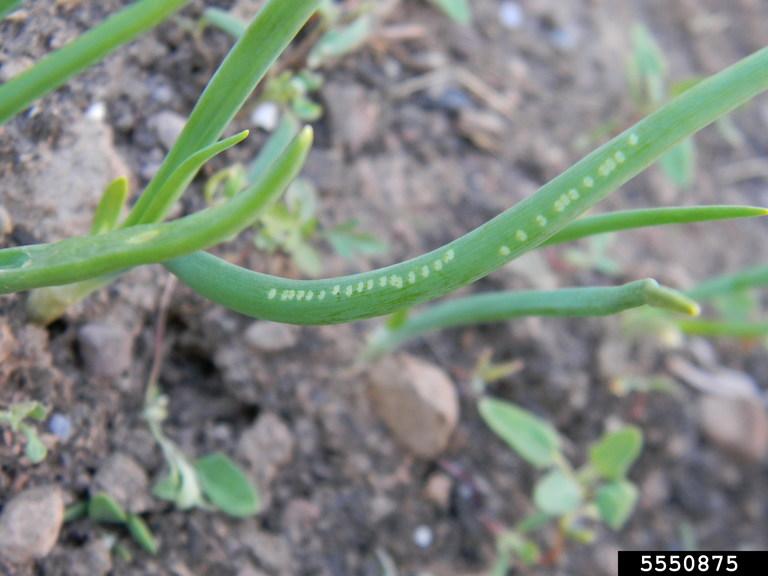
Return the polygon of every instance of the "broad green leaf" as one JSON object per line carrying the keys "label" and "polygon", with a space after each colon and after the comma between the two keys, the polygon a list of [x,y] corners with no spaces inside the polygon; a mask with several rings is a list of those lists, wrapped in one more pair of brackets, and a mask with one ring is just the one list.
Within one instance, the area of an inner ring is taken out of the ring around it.
{"label": "broad green leaf", "polygon": [[480,414],[488,426],[514,450],[527,461],[538,468],[543,468],[553,465],[560,453],[560,441],[557,433],[550,424],[531,413],[510,403],[489,398],[483,398],[479,403],[479,410]]}
{"label": "broad green leaf", "polygon": [[159,548],[157,541],[147,525],[139,516],[131,514],[127,519],[127,526],[134,540],[147,552],[154,555],[156,554]]}
{"label": "broad green leaf", "polygon": [[603,485],[597,489],[595,500],[600,516],[609,527],[615,530],[620,529],[626,522],[629,518],[635,506],[638,496],[637,488],[630,482],[622,480]]}
{"label": "broad green leaf", "polygon": [[257,490],[237,464],[224,454],[220,453],[214,453],[196,460],[195,468],[203,490],[210,501],[224,512],[234,517],[243,518],[257,514],[260,508],[260,500]]}
{"label": "broad green leaf", "polygon": [[694,143],[692,139],[688,138],[671,149],[661,157],[660,162],[661,167],[668,179],[676,185],[682,188],[686,188],[690,186],[694,180],[696,164],[696,156]]}
{"label": "broad green leaf", "polygon": [[592,445],[589,452],[590,463],[601,476],[607,479],[616,480],[624,478],[631,466],[640,454],[643,442],[643,438],[641,430],[633,426],[628,426],[614,432],[606,434],[600,441]]}
{"label": "broad green leaf", "polygon": [[582,501],[582,488],[574,478],[559,470],[553,470],[537,482],[534,492],[534,501],[539,509],[552,516],[562,516],[578,508]]}
{"label": "broad green leaf", "polygon": [[100,523],[115,523],[122,524],[127,521],[127,514],[119,503],[106,493],[97,493],[90,498],[88,506],[88,516],[93,520]]}
{"label": "broad green leaf", "polygon": [[469,25],[472,21],[472,13],[469,2],[468,0],[429,0],[435,5],[456,22],[462,25]]}

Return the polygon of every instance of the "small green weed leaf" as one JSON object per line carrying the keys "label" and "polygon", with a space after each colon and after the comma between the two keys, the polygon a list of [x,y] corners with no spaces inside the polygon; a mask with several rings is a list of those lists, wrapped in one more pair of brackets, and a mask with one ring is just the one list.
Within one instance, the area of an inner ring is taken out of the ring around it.
{"label": "small green weed leaf", "polygon": [[577,518],[573,519],[568,519],[564,524],[563,529],[565,537],[580,544],[586,545],[594,542],[597,535],[594,529],[586,525],[582,518]]}
{"label": "small green weed leaf", "polygon": [[147,525],[139,516],[131,514],[127,519],[127,526],[134,540],[147,552],[154,555],[158,552],[159,546],[157,541]]}
{"label": "small green weed leaf", "polygon": [[10,426],[15,430],[25,419],[30,419],[38,421],[43,421],[47,416],[49,409],[37,401],[28,401],[24,402],[19,402],[11,406],[8,411],[8,418]]}
{"label": "small green weed leaf", "polygon": [[643,441],[642,431],[635,426],[628,426],[614,432],[607,434],[590,448],[589,458],[591,464],[602,477],[612,480],[618,480],[625,477],[629,469],[641,452]]}
{"label": "small green weed leaf", "polygon": [[91,497],[88,506],[88,517],[99,523],[111,523],[124,524],[127,520],[127,515],[125,511],[119,503],[106,493],[97,493]]}
{"label": "small green weed leaf", "polygon": [[553,470],[537,482],[534,492],[534,502],[539,509],[552,516],[562,516],[578,508],[582,501],[582,488],[575,479],[560,470]]}
{"label": "small green weed leaf", "polygon": [[329,30],[317,43],[308,56],[307,63],[310,68],[317,68],[327,64],[357,49],[366,43],[373,29],[373,18],[368,14],[364,14],[346,26]]}
{"label": "small green weed leaf", "polygon": [[260,508],[260,498],[257,490],[239,466],[223,453],[214,453],[198,459],[195,463],[195,468],[203,490],[205,494],[211,502],[228,515],[240,518],[252,516],[258,513]]}
{"label": "small green weed leaf", "polygon": [[152,492],[154,496],[162,500],[173,502],[175,502],[179,491],[179,481],[169,474],[163,477],[156,482],[152,488]]}
{"label": "small green weed leaf", "polygon": [[102,196],[94,216],[90,232],[92,235],[96,235],[108,232],[115,229],[118,225],[121,214],[128,196],[129,189],[128,185],[128,181],[126,177],[119,177],[110,183],[106,188]]}
{"label": "small green weed leaf", "polygon": [[479,403],[479,410],[480,414],[488,426],[514,450],[523,458],[537,468],[544,468],[554,464],[560,453],[560,441],[557,433],[550,424],[531,413],[510,403],[489,398],[483,398]]}
{"label": "small green weed leaf", "polygon": [[65,508],[64,517],[64,523],[72,522],[81,519],[88,515],[89,506],[89,502],[85,501],[79,501]]}
{"label": "small green weed leaf", "polygon": [[386,253],[388,249],[387,244],[380,241],[372,234],[361,231],[358,226],[358,222],[354,220],[350,220],[329,230],[326,234],[328,240],[335,251],[343,258],[350,259],[354,257],[358,254],[367,255],[373,255]]}
{"label": "small green weed leaf", "polygon": [[682,188],[687,188],[692,184],[695,176],[696,160],[695,146],[693,141],[690,137],[674,147],[661,157],[660,161],[660,165],[663,171],[669,180],[676,185]]}
{"label": "small green weed leaf", "polygon": [[185,510],[199,506],[203,503],[201,487],[196,472],[182,455],[174,457],[174,463],[176,467],[177,473],[172,473],[159,480],[153,487],[153,493],[157,498],[173,502],[178,509]]}
{"label": "small green weed leaf", "polygon": [[25,456],[34,464],[38,464],[45,460],[47,453],[47,448],[38,435],[36,430],[32,427],[22,423],[21,430],[26,437]]}
{"label": "small green weed leaf", "polygon": [[464,25],[469,25],[472,21],[472,12],[468,0],[430,0],[433,4],[439,8],[452,19],[459,24]]}
{"label": "small green weed leaf", "polygon": [[309,98],[304,96],[298,96],[292,102],[292,108],[297,117],[301,120],[307,122],[315,121],[321,118],[324,111],[322,106]]}
{"label": "small green weed leaf", "polygon": [[662,51],[652,35],[647,28],[641,25],[635,25],[632,30],[632,58],[630,66],[630,78],[640,100],[652,106],[658,106],[663,102],[665,95],[666,60]]}
{"label": "small green weed leaf", "polygon": [[626,522],[629,518],[635,506],[638,496],[638,491],[634,484],[624,480],[604,484],[598,488],[595,497],[596,504],[601,518],[608,526],[614,530],[620,529]]}
{"label": "small green weed leaf", "polygon": [[204,11],[201,21],[201,26],[211,25],[225,32],[235,39],[238,39],[244,35],[247,27],[247,23],[227,11],[217,8],[209,8]]}

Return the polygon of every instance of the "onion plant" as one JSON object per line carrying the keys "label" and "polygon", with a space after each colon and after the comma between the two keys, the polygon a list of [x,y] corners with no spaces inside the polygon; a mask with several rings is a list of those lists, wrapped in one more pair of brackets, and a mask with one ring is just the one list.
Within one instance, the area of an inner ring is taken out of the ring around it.
{"label": "onion plant", "polygon": [[[161,223],[205,160],[242,139],[243,135],[217,140],[250,93],[294,35],[303,27],[319,4],[318,0],[270,0],[246,29],[205,89],[179,138],[123,223],[116,223],[114,207],[104,208],[109,225],[94,225],[99,233],[47,244],[0,249],[0,294],[52,286],[80,297],[132,266],[160,262],[196,292],[235,311],[260,318],[299,324],[323,324],[343,322],[388,314],[441,296],[481,278],[515,258],[542,245],[608,231],[648,225],[760,215],[761,209],[730,207],[683,208],[616,214],[575,221],[588,209],[660,158],[672,146],[768,89],[768,49],[763,49],[696,85],[592,152],[532,195],[469,233],[421,256],[368,272],[318,280],[296,280],[263,274],[241,268],[200,250],[224,241],[253,221],[253,216],[283,189],[298,171],[309,147],[310,134],[306,129],[284,149],[278,160],[266,167],[258,182],[226,203],[170,223]],[[581,292],[582,309],[570,308],[572,314],[606,313],[643,302],[692,313],[698,309],[687,297],[646,280],[610,290],[596,288]],[[539,313],[556,300],[563,302],[574,293],[512,296]],[[12,97],[23,87],[22,76],[7,83],[0,95],[0,107],[8,117],[20,108]],[[44,61],[25,74],[46,76]],[[38,311],[37,317],[51,319],[51,311]],[[85,56],[73,71],[91,63]],[[67,46],[69,58],[77,60],[77,52]],[[71,299],[57,295],[58,301],[66,305]],[[26,102],[37,94],[29,91]],[[44,297],[36,300],[51,305]]]}

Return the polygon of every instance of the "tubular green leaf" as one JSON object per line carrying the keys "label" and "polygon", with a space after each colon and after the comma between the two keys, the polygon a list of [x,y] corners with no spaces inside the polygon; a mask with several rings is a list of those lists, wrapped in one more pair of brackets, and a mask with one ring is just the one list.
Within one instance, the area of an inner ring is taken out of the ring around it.
{"label": "tubular green leaf", "polygon": [[398,309],[441,296],[482,277],[522,254],[536,248],[610,193],[653,163],[672,146],[768,88],[768,49],[763,49],[693,87],[583,159],[528,198],[462,237],[419,257],[366,273],[322,280],[292,280],[253,272],[227,263],[208,254],[194,254],[169,262],[166,267],[194,290],[212,300],[246,315],[289,323],[320,324],[344,322],[391,313]]}
{"label": "tubular green leaf", "polygon": [[159,262],[217,244],[250,225],[261,210],[277,197],[297,175],[311,146],[312,130],[306,127],[279,160],[272,164],[257,182],[225,204],[207,209],[170,223],[142,225],[110,232],[97,236],[75,237],[52,244],[37,245],[0,250],[0,294],[44,286],[59,285],[113,273],[141,264]]}
{"label": "tubular green leaf", "polygon": [[270,0],[260,11],[242,36],[229,52],[195,105],[181,134],[168,154],[160,168],[139,199],[126,220],[125,226],[148,223],[148,212],[159,191],[181,163],[201,149],[214,143],[219,137],[274,62],[311,16],[319,4],[319,0]]}
{"label": "tubular green leaf", "polygon": [[683,320],[676,323],[677,327],[683,332],[690,335],[713,337],[724,336],[722,337],[755,338],[768,337],[768,322],[738,322],[716,321],[701,319],[694,320]]}
{"label": "tubular green leaf", "polygon": [[687,292],[689,296],[698,300],[707,300],[733,292],[768,285],[768,265],[761,265],[733,274],[719,276],[703,282]]}
{"label": "tubular green leaf", "polygon": [[22,0],[0,0],[0,21],[7,15],[21,5]]}
{"label": "tubular green leaf", "polygon": [[69,44],[45,57],[29,69],[0,86],[0,125],[4,123],[27,107],[35,100],[54,90],[63,84],[71,77],[101,60],[121,45],[130,41],[163,21],[190,0],[141,0],[122,10]]}
{"label": "tubular green leaf", "polygon": [[204,11],[202,19],[203,24],[209,24],[215,26],[228,34],[233,38],[238,39],[243,36],[246,30],[246,24],[241,19],[226,11],[218,8],[209,8]]}
{"label": "tubular green leaf", "polygon": [[246,130],[204,148],[193,154],[178,166],[155,194],[144,215],[142,223],[148,224],[162,221],[169,210],[193,180],[197,173],[204,164],[217,155],[241,142],[248,137],[250,133]]}
{"label": "tubular green leaf", "polygon": [[758,217],[768,215],[768,210],[761,207],[718,205],[716,206],[668,207],[622,211],[584,217],[571,223],[543,243],[542,245],[551,245],[568,242],[594,235],[646,227],[654,227],[662,225],[680,224],[740,218]]}
{"label": "tubular green leaf", "polygon": [[494,322],[529,316],[579,317],[611,315],[628,309],[646,305],[691,315],[698,314],[697,304],[678,292],[661,286],[654,280],[646,279],[615,287],[597,287],[569,288],[552,291],[518,291],[481,294],[448,301],[432,306],[420,314],[412,316],[396,329],[383,329],[374,339],[369,348],[369,354],[377,355],[393,349],[408,340],[430,331],[444,328]]}

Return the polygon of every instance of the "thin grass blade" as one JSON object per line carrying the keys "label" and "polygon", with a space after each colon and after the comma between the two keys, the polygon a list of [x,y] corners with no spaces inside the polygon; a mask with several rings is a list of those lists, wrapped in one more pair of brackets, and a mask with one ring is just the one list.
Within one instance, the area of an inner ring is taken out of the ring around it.
{"label": "thin grass blade", "polygon": [[117,48],[162,22],[190,0],[141,0],[120,11],[67,45],[45,57],[29,69],[0,86],[0,125],[28,107],[31,103],[65,83],[68,79],[101,60]]}

